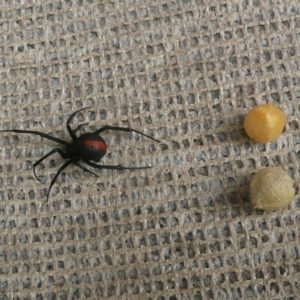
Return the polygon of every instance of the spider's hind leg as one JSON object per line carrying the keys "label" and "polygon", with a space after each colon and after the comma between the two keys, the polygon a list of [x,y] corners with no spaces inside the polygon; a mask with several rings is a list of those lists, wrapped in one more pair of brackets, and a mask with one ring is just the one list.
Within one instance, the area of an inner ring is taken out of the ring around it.
{"label": "spider's hind leg", "polygon": [[79,163],[78,162],[74,162],[75,165],[82,169],[82,170],[94,175],[97,177],[98,177],[100,176],[95,173],[91,171]]}
{"label": "spider's hind leg", "polygon": [[134,132],[144,136],[150,139],[159,143],[162,143],[158,140],[157,140],[150,136],[143,133],[143,132],[133,129],[125,127],[111,126],[107,125],[95,131],[94,134],[98,134],[103,132],[107,130],[119,131],[130,132]]}
{"label": "spider's hind leg", "polygon": [[87,125],[89,123],[82,123],[84,124],[79,124],[73,131],[73,132],[75,135],[77,131],[83,126]]}
{"label": "spider's hind leg", "polygon": [[152,166],[134,167],[125,167],[121,165],[101,165],[94,163],[90,161],[84,160],[85,163],[95,168],[100,169],[106,169],[123,170],[132,170],[143,169],[147,169],[152,168]]}

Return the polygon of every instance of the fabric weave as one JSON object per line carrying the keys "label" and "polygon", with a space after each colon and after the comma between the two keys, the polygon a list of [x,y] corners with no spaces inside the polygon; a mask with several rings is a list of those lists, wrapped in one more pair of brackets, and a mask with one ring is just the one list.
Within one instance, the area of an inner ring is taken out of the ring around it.
{"label": "fabric weave", "polygon": [[[199,300],[218,299],[300,299],[300,269],[299,154],[300,149],[299,126],[300,11],[298,0],[259,1],[243,0],[220,1],[190,0],[167,1],[157,0],[9,0],[2,0],[0,6],[0,129],[38,130],[70,141],[65,122],[72,112],[84,107],[92,106],[74,118],[72,127],[88,122],[80,132],[88,132],[106,125],[125,126],[139,130],[163,142],[158,144],[137,134],[107,132],[102,135],[108,145],[109,152],[100,163],[129,166],[153,165],[151,169],[131,171],[98,170],[99,179],[71,165],[58,179],[47,202],[46,195],[50,182],[63,160],[58,154],[49,158],[36,170],[45,184],[38,182],[32,174],[32,164],[58,145],[39,137],[25,134],[1,133],[0,204],[0,299],[93,299],[164,300],[187,299]],[[265,166],[281,166],[295,179],[296,195],[291,205],[279,211],[265,212],[253,210],[249,197],[249,184],[252,175]],[[288,115],[285,130],[278,140],[266,144],[253,142],[246,136],[243,126],[245,114],[256,105],[266,103],[276,104]]]}

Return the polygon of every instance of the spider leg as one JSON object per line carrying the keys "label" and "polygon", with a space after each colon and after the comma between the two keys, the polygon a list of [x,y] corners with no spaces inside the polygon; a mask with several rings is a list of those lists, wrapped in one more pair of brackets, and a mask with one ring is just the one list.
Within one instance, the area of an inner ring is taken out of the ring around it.
{"label": "spider leg", "polygon": [[67,129],[70,135],[74,142],[77,138],[75,132],[76,134],[76,132],[80,127],[75,129],[75,131],[72,130],[70,126],[70,124],[75,115],[79,112],[86,109],[90,108],[91,107],[86,107],[81,109],[77,111],[76,111],[70,115],[70,117],[68,119],[66,125],[67,123]]}
{"label": "spider leg", "polygon": [[128,170],[145,169],[152,168],[152,166],[140,167],[125,167],[121,165],[101,165],[91,162],[87,160],[83,160],[85,163],[95,168],[102,169],[109,169],[124,170]]}
{"label": "spider leg", "polygon": [[34,175],[38,181],[42,182],[41,179],[38,178],[36,174],[35,168],[44,160],[48,157],[57,152],[64,158],[66,159],[67,157],[66,153],[64,152],[59,148],[56,148],[54,149],[45,155],[40,159],[33,164],[33,171]]}
{"label": "spider leg", "polygon": [[63,164],[57,172],[55,176],[53,178],[50,184],[50,186],[47,193],[47,202],[49,197],[50,191],[56,180],[63,170],[68,167],[72,162],[73,164],[73,161],[71,160],[69,160]]}
{"label": "spider leg", "polygon": [[42,137],[56,142],[67,146],[69,145],[69,143],[63,140],[49,135],[38,131],[31,131],[14,129],[12,130],[4,130],[0,131],[1,132],[9,132],[22,133],[26,133],[40,136]]}
{"label": "spider leg", "polygon": [[83,170],[96,176],[97,177],[98,177],[100,176],[95,173],[89,170],[85,167],[79,163],[78,162],[74,162],[74,164]]}
{"label": "spider leg", "polygon": [[131,132],[135,132],[144,136],[159,143],[162,143],[158,140],[157,140],[150,136],[143,133],[143,132],[133,129],[124,127],[112,126],[107,125],[95,131],[94,134],[98,134],[104,132],[102,131],[111,130],[118,131]]}
{"label": "spider leg", "polygon": [[83,126],[89,124],[87,123],[82,123],[84,124],[80,124],[76,127],[77,128],[73,130],[73,133],[75,133]]}

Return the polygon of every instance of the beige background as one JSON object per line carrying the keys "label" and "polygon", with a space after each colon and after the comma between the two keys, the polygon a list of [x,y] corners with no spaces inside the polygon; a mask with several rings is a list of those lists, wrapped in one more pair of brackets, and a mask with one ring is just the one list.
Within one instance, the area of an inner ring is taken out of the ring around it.
{"label": "beige background", "polygon": [[[89,122],[82,131],[94,130],[106,124],[131,127],[149,134],[165,143],[161,145],[136,134],[108,132],[103,135],[111,150],[102,163],[130,166],[154,165],[152,169],[129,171],[98,170],[99,179],[72,166],[54,184],[48,203],[45,196],[52,177],[64,161],[58,154],[50,158],[36,170],[46,184],[39,183],[33,176],[31,164],[58,145],[33,135],[1,133],[0,207],[0,299],[125,299],[160,300],[191,299],[300,299],[299,196],[299,123],[300,13],[298,0],[258,1],[216,1],[194,0],[169,1],[117,0],[64,0],[58,1],[2,0],[0,6],[0,129],[15,128],[40,131],[70,140],[65,125],[68,115],[83,107],[92,106],[74,119],[73,129],[80,123]],[[252,175],[264,166],[283,166],[295,180],[297,192],[294,202],[283,210],[270,213],[253,210],[249,201],[249,182]],[[288,119],[284,132],[277,141],[266,144],[254,143],[247,138],[242,126],[246,112],[255,104],[272,103],[282,108]]]}

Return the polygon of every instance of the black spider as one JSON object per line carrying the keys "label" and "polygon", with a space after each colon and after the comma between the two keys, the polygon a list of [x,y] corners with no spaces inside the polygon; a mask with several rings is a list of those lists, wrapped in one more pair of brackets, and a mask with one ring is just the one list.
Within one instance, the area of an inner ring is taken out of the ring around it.
{"label": "black spider", "polygon": [[90,166],[100,169],[115,169],[119,170],[132,169],[130,170],[151,168],[153,166],[139,167],[125,167],[121,165],[113,166],[115,165],[100,165],[92,162],[92,161],[99,162],[106,153],[107,149],[107,145],[103,139],[99,134],[107,130],[123,131],[128,132],[136,132],[159,143],[161,142],[139,131],[130,128],[113,126],[105,126],[93,132],[85,133],[77,137],[76,133],[82,126],[88,123],[81,124],[74,130],[71,129],[70,124],[73,118],[77,113],[91,107],[87,107],[74,112],[68,119],[66,125],[67,125],[67,129],[72,139],[71,143],[67,142],[63,140],[38,131],[19,130],[17,129],[0,131],[0,132],[4,132],[27,133],[41,136],[42,137],[56,142],[65,146],[63,150],[59,148],[55,148],[33,164],[33,169],[34,175],[38,180],[42,182],[36,175],[35,168],[44,160],[51,155],[57,152],[67,161],[62,165],[53,178],[47,193],[47,201],[51,189],[61,172],[72,163],[74,164],[83,170],[99,177],[99,176],[80,164],[79,161],[81,160]]}

